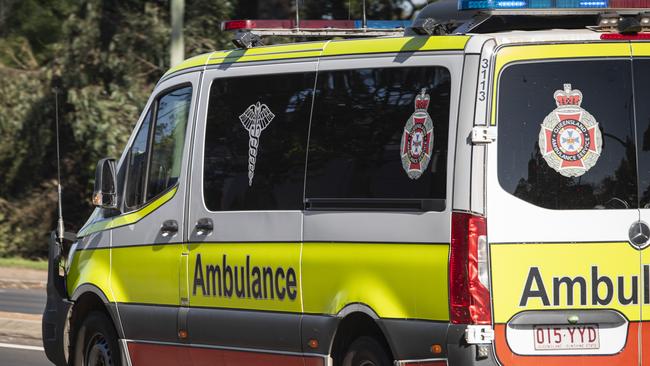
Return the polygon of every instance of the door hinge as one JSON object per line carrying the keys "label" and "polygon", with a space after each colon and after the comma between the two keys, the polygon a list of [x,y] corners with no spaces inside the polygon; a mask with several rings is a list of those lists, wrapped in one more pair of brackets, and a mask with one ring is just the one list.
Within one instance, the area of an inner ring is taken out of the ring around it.
{"label": "door hinge", "polygon": [[471,136],[471,140],[472,144],[486,144],[494,142],[496,140],[497,134],[496,127],[480,126],[476,126],[472,128]]}

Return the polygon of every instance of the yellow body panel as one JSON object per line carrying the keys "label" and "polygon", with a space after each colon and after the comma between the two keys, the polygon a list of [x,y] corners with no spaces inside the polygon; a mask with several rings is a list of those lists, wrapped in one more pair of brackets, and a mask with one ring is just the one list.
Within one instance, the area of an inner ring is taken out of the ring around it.
{"label": "yellow body panel", "polygon": [[642,43],[632,43],[632,55],[635,56],[650,56],[650,42],[646,42]]}
{"label": "yellow body panel", "polygon": [[[632,264],[639,264],[639,252],[627,243],[618,243],[516,244],[491,244],[492,297],[494,304],[494,322],[499,323],[506,323],[516,314],[525,310],[550,310],[590,308],[615,309],[619,311],[632,321],[640,320],[640,303],[642,299],[640,267]],[[584,305],[581,296],[580,285],[573,285],[573,304],[569,304],[568,285],[563,281],[555,291],[554,278],[559,280],[564,277],[574,280],[578,277],[584,278]],[[619,299],[620,287],[619,280],[623,285],[622,294],[627,298],[632,297],[632,282],[637,280],[637,304],[622,305]],[[607,281],[604,277],[612,281],[611,300],[606,304],[594,302],[593,285],[597,282],[598,296],[601,300],[607,299]],[[540,276],[533,280],[527,286],[527,281],[534,272],[533,268],[537,268]],[[543,296],[539,296],[540,287],[544,288],[549,303],[544,304]],[[525,288],[533,291],[536,295],[524,297]],[[596,277],[591,275],[596,266]],[[525,305],[521,304],[525,297]],[[539,286],[540,280],[543,286]]]}
{"label": "yellow body panel", "polygon": [[410,37],[388,38],[369,39],[338,41],[329,42],[323,52],[323,56],[332,56],[362,54],[405,52],[432,51],[451,50],[463,50],[470,36],[438,36],[426,37],[420,36],[418,37]]}
{"label": "yellow body panel", "polygon": [[448,320],[448,245],[405,244],[315,243],[305,243],[303,249],[303,275],[304,309],[305,313],[336,314],[346,305],[354,303],[362,303],[373,309],[380,317],[440,320]]}
{"label": "yellow body panel", "polygon": [[111,283],[116,302],[170,305],[180,305],[180,299],[179,293],[180,287],[180,267],[182,248],[182,244],[169,244],[167,245],[156,245],[134,246],[112,249],[112,261],[113,267]]}
{"label": "yellow body panel", "polygon": [[[202,244],[190,244],[188,263],[190,306],[229,308],[255,310],[298,312],[302,310],[301,302],[300,257],[300,243],[295,243],[206,243]],[[263,280],[261,290],[266,289],[263,296],[255,297],[255,268],[259,268],[262,272],[266,269],[270,269],[273,275],[267,279],[265,287]],[[234,281],[236,268],[238,284],[242,285],[241,278],[241,268],[252,275],[244,277],[246,286],[236,286],[244,288],[245,292],[241,297],[237,294]],[[219,267],[220,271],[221,281],[215,276],[213,281],[208,273],[207,266]],[[225,280],[227,269],[228,267],[232,280]],[[278,292],[285,294],[283,299],[279,299]],[[291,278],[288,274],[291,269],[295,276]],[[295,283],[289,286],[290,279],[295,279]],[[233,292],[229,295],[226,294],[228,287]],[[277,274],[281,267],[282,275]],[[197,262],[200,257],[200,266]],[[224,255],[226,263],[224,267]]]}
{"label": "yellow body panel", "polygon": [[66,282],[68,294],[71,296],[80,285],[87,284],[94,285],[102,291],[109,301],[115,301],[110,290],[110,250],[106,249],[98,249],[96,250],[86,250],[76,251],[73,257],[67,277]]}
{"label": "yellow body panel", "polygon": [[493,99],[493,104],[491,119],[491,125],[496,125],[497,101],[499,77],[504,67],[513,62],[520,61],[554,59],[570,59],[594,57],[630,57],[630,47],[629,43],[622,43],[594,43],[572,44],[521,45],[504,47],[498,51],[495,63],[495,71]]}

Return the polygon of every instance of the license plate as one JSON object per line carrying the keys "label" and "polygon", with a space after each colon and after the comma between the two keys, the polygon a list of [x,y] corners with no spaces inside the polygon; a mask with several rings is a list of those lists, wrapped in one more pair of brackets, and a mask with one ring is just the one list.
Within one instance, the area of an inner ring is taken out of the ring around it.
{"label": "license plate", "polygon": [[584,349],[600,349],[599,329],[597,324],[588,324],[586,325],[552,325],[534,326],[534,346],[535,350],[561,350]]}

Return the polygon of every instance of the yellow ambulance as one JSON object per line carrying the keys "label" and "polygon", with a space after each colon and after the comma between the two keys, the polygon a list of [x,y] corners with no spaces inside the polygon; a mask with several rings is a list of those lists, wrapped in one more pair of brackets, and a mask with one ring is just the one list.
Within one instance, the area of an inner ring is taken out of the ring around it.
{"label": "yellow ambulance", "polygon": [[[460,365],[650,365],[650,251],[650,102],[650,3],[646,0],[461,0],[461,15],[443,15],[441,3],[428,6],[401,36],[377,23],[350,21],[303,21],[298,30],[294,21],[231,21],[224,28],[236,31],[235,42],[241,48],[196,56],[169,70],[157,84],[120,159],[99,161],[93,201],[97,208],[77,235],[51,237],[47,308],[43,320],[43,340],[47,356],[57,365],[425,366]],[[263,32],[270,34],[367,36],[262,47]]]}

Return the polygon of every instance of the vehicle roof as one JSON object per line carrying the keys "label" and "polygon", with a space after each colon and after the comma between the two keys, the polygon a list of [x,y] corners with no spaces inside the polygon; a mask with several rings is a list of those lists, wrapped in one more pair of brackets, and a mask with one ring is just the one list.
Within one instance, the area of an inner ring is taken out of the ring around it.
{"label": "vehicle roof", "polygon": [[402,52],[451,51],[464,51],[470,53],[479,53],[484,42],[488,40],[495,40],[497,45],[542,43],[578,43],[600,41],[600,33],[587,29],[555,29],[538,31],[510,31],[497,33],[437,36],[385,37],[360,39],[311,42],[305,42],[257,47],[248,49],[240,49],[217,51],[190,58],[169,70],[163,78],[180,71],[192,68],[223,64],[307,58]]}

